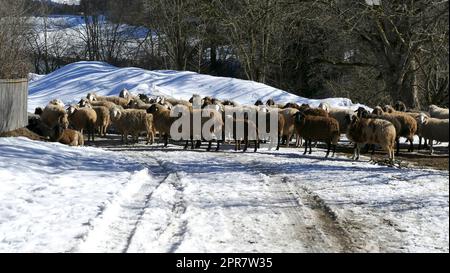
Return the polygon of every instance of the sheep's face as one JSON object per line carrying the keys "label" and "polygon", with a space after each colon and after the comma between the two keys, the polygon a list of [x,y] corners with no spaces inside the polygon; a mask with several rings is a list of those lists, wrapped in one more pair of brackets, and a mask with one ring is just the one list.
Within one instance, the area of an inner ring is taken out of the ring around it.
{"label": "sheep's face", "polygon": [[367,117],[368,113],[366,109],[362,107],[360,107],[354,112],[357,113],[357,117],[361,118],[362,117]]}
{"label": "sheep's face", "polygon": [[419,117],[419,123],[422,124],[426,124],[428,122],[428,118],[425,114],[421,113]]}
{"label": "sheep's face", "polygon": [[81,108],[86,107],[86,106],[89,102],[89,101],[85,99],[81,99],[83,100],[79,100],[81,101],[78,103]]}
{"label": "sheep's face", "polygon": [[301,123],[304,119],[306,116],[301,112],[297,112],[297,113],[293,115],[294,119],[296,123]]}
{"label": "sheep's face", "polygon": [[376,107],[375,107],[372,113],[372,114],[377,115],[382,115],[384,112],[382,108],[378,106]]}
{"label": "sheep's face", "polygon": [[73,115],[76,111],[77,110],[75,106],[70,106],[67,110],[67,111],[69,115]]}
{"label": "sheep's face", "polygon": [[113,119],[117,119],[120,118],[121,114],[121,112],[118,108],[114,108],[111,112],[111,115]]}
{"label": "sheep's face", "polygon": [[403,102],[399,101],[397,102],[396,102],[395,106],[395,110],[397,111],[406,112],[407,108],[406,110],[406,106]]}
{"label": "sheep's face", "polygon": [[93,101],[97,101],[96,95],[92,93],[89,93],[87,96],[88,101],[93,102]]}
{"label": "sheep's face", "polygon": [[330,111],[330,106],[326,103],[321,103],[319,106],[319,108],[325,110],[328,114]]}
{"label": "sheep's face", "polygon": [[391,113],[395,112],[395,110],[392,106],[388,105],[387,105],[382,108],[384,112]]}
{"label": "sheep's face", "polygon": [[119,97],[127,99],[127,98],[131,97],[131,96],[130,92],[126,89],[124,89],[120,92]]}
{"label": "sheep's face", "polygon": [[48,104],[58,106],[62,108],[65,108],[65,104],[60,100],[59,99],[55,99],[49,102],[51,103]]}
{"label": "sheep's face", "polygon": [[159,108],[157,104],[153,104],[152,106],[151,104],[151,107],[147,109],[147,113],[151,114],[155,114],[155,113],[159,112]]}
{"label": "sheep's face", "polygon": [[267,106],[275,106],[275,101],[273,99],[269,99],[266,103]]}
{"label": "sheep's face", "polygon": [[40,107],[37,107],[35,110],[34,114],[36,115],[40,115],[38,116],[42,115],[43,111],[44,110]]}
{"label": "sheep's face", "polygon": [[263,106],[264,105],[262,101],[261,100],[257,100],[255,104],[255,106]]}

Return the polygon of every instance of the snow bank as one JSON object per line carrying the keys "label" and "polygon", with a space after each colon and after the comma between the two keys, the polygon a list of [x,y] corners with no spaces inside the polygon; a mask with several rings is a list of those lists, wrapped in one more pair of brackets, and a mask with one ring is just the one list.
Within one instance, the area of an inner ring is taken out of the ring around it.
{"label": "snow bank", "polygon": [[26,139],[6,139],[0,138],[0,236],[0,252],[65,252],[71,250],[90,228],[90,221],[98,216],[111,202],[122,191],[134,183],[152,182],[152,178],[146,169],[141,165],[128,162],[123,158],[111,152],[90,148],[80,148],[76,149],[53,143],[34,142]]}
{"label": "snow bank", "polygon": [[194,93],[203,96],[212,96],[221,99],[231,99],[243,104],[254,104],[258,99],[267,100],[272,98],[281,103],[292,102],[307,103],[313,106],[317,106],[324,101],[336,107],[345,107],[358,108],[360,104],[353,104],[351,100],[343,98],[335,98],[323,100],[314,100],[303,98],[261,83],[230,78],[216,77],[189,72],[167,71],[152,71],[136,68],[118,68],[102,62],[78,62],[66,66],[44,77],[30,83],[29,109],[31,113],[37,106],[44,106],[51,100],[55,98],[62,99],[66,104],[76,103],[90,92],[96,92],[101,95],[117,95],[125,87],[133,93],[144,93],[150,95],[164,95],[188,100]]}

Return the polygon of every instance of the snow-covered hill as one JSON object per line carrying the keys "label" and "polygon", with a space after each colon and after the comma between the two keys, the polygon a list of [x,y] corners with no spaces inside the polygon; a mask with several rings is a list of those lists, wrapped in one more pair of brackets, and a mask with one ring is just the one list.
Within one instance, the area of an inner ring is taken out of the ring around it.
{"label": "snow-covered hill", "polygon": [[[136,68],[118,68],[102,62],[78,62],[64,67],[44,77],[33,77],[38,80],[30,81],[29,102],[29,111],[32,112],[37,106],[45,106],[49,100],[57,98],[62,99],[66,104],[76,103],[90,92],[96,92],[101,95],[118,95],[121,90],[125,88],[136,94],[141,93],[152,95],[165,95],[188,100],[193,94],[216,97],[220,99],[231,99],[243,104],[254,104],[258,99],[267,100],[271,98],[280,103],[292,102],[303,103],[308,103],[314,106],[318,106],[322,100],[313,100],[299,97],[279,89],[260,83],[230,78],[216,77],[191,72],[167,71],[152,71]],[[323,100],[334,106],[357,108],[360,104],[353,104],[350,99],[340,98]]]}

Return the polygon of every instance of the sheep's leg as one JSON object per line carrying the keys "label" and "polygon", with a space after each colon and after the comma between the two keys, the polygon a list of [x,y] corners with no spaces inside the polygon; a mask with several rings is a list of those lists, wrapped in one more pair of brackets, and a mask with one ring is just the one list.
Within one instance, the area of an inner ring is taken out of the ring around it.
{"label": "sheep's leg", "polygon": [[305,140],[305,150],[303,155],[306,155],[307,154],[308,146],[308,140]]}
{"label": "sheep's leg", "polygon": [[357,151],[356,153],[357,145],[356,143],[354,146],[352,160],[356,160],[356,155]]}
{"label": "sheep's leg", "polygon": [[332,157],[335,157],[336,154],[337,144],[334,144],[333,147],[333,152]]}
{"label": "sheep's leg", "polygon": [[327,153],[325,158],[328,158],[331,150],[331,142],[328,142],[327,145]]}
{"label": "sheep's leg", "polygon": [[372,155],[371,153],[372,157],[373,157],[375,153],[376,147],[373,143],[372,145]]}
{"label": "sheep's leg", "polygon": [[430,145],[429,143],[430,151],[430,155],[433,155],[434,153],[434,146],[433,148],[434,144],[434,140],[430,139],[429,141]]}
{"label": "sheep's leg", "polygon": [[222,141],[217,140],[217,146],[216,151],[217,153],[220,149],[220,142]]}
{"label": "sheep's leg", "polygon": [[410,145],[409,151],[411,152],[414,152],[414,149],[413,138],[411,138],[409,139]]}
{"label": "sheep's leg", "polygon": [[212,145],[212,141],[209,141],[207,151],[210,152],[211,150]]}
{"label": "sheep's leg", "polygon": [[361,146],[360,144],[356,144],[356,161],[359,161],[360,157],[360,152]]}
{"label": "sheep's leg", "polygon": [[254,151],[255,153],[259,150],[257,149],[261,147],[258,145],[256,144],[258,144],[258,140],[255,140],[255,147]]}
{"label": "sheep's leg", "polygon": [[396,155],[399,156],[400,154],[400,141],[399,137],[396,141],[397,145],[397,150]]}
{"label": "sheep's leg", "polygon": [[189,140],[187,140],[185,146],[184,145],[184,150],[187,150],[189,146]]}
{"label": "sheep's leg", "polygon": [[244,140],[244,144],[245,146],[243,151],[244,153],[247,152],[249,144],[249,142],[247,138]]}
{"label": "sheep's leg", "polygon": [[168,136],[166,133],[164,136],[164,148],[167,148],[168,146]]}
{"label": "sheep's leg", "polygon": [[312,140],[309,140],[309,155],[313,154],[312,153]]}

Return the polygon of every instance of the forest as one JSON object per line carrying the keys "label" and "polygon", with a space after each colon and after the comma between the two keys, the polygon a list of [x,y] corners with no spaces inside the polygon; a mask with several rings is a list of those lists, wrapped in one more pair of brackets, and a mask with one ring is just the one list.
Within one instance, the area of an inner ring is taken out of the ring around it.
{"label": "forest", "polygon": [[[410,109],[422,109],[434,103],[448,108],[449,66],[449,1],[433,0],[408,1],[404,0],[385,1],[369,0],[171,0],[81,0],[79,5],[56,4],[49,1],[13,0],[0,0],[0,78],[24,77],[29,73],[47,74],[69,63],[85,60],[106,62],[119,67],[135,66],[151,70],[185,70],[211,75],[238,78],[264,83],[300,96],[311,98],[346,97],[360,103],[375,105],[403,100]],[[55,28],[67,29],[71,26],[54,25],[52,18],[65,15],[77,18],[83,23],[67,32],[52,33]],[[77,40],[76,45],[66,41]]]}

